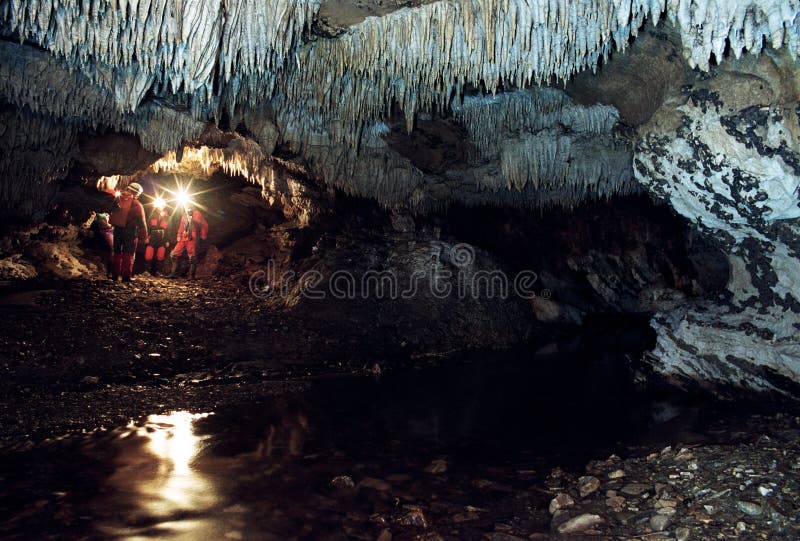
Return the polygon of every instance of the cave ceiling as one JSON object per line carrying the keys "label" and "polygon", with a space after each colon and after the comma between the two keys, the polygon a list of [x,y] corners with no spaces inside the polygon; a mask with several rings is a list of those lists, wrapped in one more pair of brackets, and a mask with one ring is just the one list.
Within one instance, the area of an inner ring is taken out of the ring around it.
{"label": "cave ceiling", "polygon": [[[173,152],[180,160],[185,145],[264,186],[276,154],[301,164],[308,176],[352,194],[374,198],[387,207],[426,211],[456,203],[535,207],[576,204],[582,200],[635,192],[640,188],[633,177],[631,128],[648,120],[672,87],[679,88],[690,72],[705,72],[722,59],[782,49],[794,59],[800,51],[800,4],[795,0],[746,1],[650,0],[579,1],[549,0],[380,1],[326,0],[0,0],[0,133],[5,157],[0,160],[0,173],[21,182],[63,179],[74,161],[106,164],[97,151],[97,137],[114,133],[137,137],[142,149],[132,153],[138,163],[149,155]],[[119,164],[122,173],[132,166]]]}

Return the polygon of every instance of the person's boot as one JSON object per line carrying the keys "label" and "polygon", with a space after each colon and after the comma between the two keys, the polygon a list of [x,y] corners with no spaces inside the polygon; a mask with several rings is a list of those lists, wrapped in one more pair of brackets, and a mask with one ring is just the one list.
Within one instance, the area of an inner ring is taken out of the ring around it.
{"label": "person's boot", "polygon": [[111,277],[112,281],[116,282],[119,277],[121,272],[122,260],[122,254],[118,253],[113,253],[111,261]]}
{"label": "person's boot", "polygon": [[178,259],[175,257],[171,257],[171,269],[168,275],[167,274],[167,278],[174,278],[176,275],[178,267]]}
{"label": "person's boot", "polygon": [[189,261],[189,276],[191,280],[195,280],[196,278],[196,262],[195,258],[190,258]]}
{"label": "person's boot", "polygon": [[122,260],[122,265],[121,273],[123,282],[132,282],[132,275],[134,260],[134,254],[123,253],[121,254]]}

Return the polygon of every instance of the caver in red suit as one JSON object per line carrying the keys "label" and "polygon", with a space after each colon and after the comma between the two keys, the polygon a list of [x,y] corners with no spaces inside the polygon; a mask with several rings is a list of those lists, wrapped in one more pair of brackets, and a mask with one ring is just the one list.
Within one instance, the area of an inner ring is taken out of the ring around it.
{"label": "caver in red suit", "polygon": [[149,269],[150,274],[154,276],[160,271],[161,264],[165,259],[167,250],[171,246],[167,238],[167,229],[169,225],[170,217],[170,213],[168,209],[164,208],[154,208],[150,215],[149,222],[149,241],[145,251],[145,260]]}
{"label": "caver in red suit", "polygon": [[109,222],[114,226],[113,253],[111,263],[111,277],[115,282],[120,275],[124,282],[130,282],[131,278],[136,250],[139,243],[146,244],[148,232],[144,209],[137,199],[141,194],[143,190],[140,184],[133,182],[122,191],[117,202],[117,208],[110,215]]}
{"label": "caver in red suit", "polygon": [[194,280],[196,271],[196,259],[198,244],[199,242],[207,239],[208,231],[208,225],[205,219],[202,215],[199,210],[187,207],[185,212],[181,219],[177,236],[177,243],[170,255],[172,262],[172,269],[169,276],[174,277],[177,270],[178,260],[185,251],[188,256],[189,262],[189,276]]}

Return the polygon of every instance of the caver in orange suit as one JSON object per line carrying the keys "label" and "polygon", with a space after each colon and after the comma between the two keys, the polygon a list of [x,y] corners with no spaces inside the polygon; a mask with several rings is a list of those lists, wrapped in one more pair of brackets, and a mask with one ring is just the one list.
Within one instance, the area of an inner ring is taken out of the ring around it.
{"label": "caver in orange suit", "polygon": [[172,262],[172,269],[169,277],[174,277],[177,270],[178,260],[185,251],[188,256],[189,260],[189,272],[190,278],[195,279],[196,265],[197,246],[199,242],[206,239],[208,234],[208,224],[198,209],[187,209],[187,212],[182,216],[178,231],[177,239],[177,243],[170,255]]}

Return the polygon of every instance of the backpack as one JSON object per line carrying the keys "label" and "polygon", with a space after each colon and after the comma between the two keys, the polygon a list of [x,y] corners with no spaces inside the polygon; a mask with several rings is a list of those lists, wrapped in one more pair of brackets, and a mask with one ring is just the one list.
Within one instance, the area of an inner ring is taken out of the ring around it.
{"label": "backpack", "polygon": [[111,215],[109,220],[112,225],[118,227],[126,227],[128,215],[133,203],[133,199],[119,200],[119,207]]}

